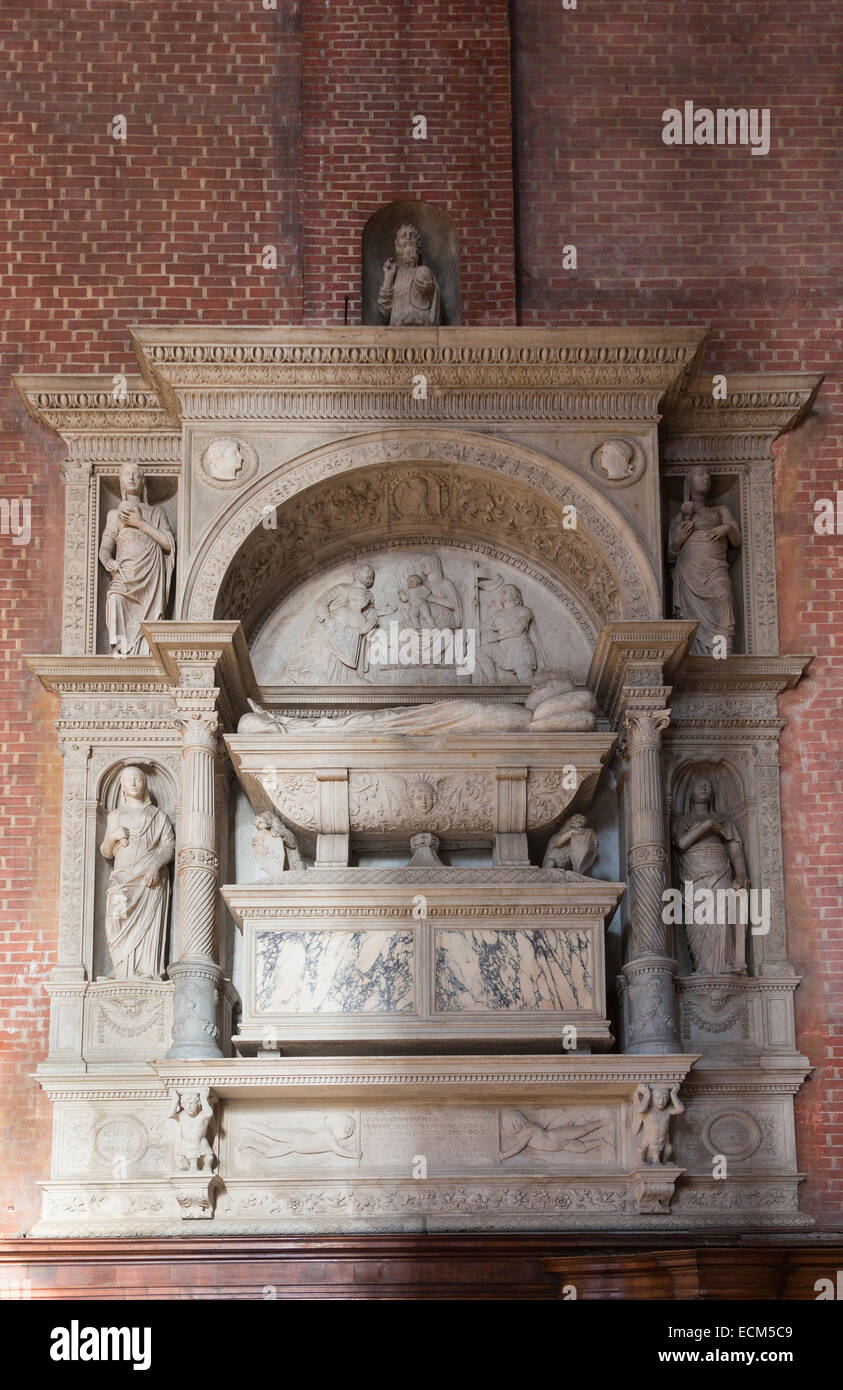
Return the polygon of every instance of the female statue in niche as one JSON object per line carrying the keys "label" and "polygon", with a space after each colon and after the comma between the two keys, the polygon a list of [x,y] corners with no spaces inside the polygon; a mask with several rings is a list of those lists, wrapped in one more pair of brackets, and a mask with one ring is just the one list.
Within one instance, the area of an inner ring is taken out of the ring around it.
{"label": "female statue in niche", "polygon": [[746,921],[741,921],[740,912],[728,912],[729,899],[722,896],[727,890],[749,889],[749,881],[742,840],[732,818],[715,811],[714,781],[707,772],[696,774],[690,783],[687,810],[672,819],[671,838],[677,852],[678,888],[693,903],[700,890],[712,890],[714,910],[704,911],[700,905],[692,912],[684,911],[685,926],[695,974],[746,974],[745,939]]}
{"label": "female statue in niche", "polygon": [[148,649],[141,628],[143,621],[157,621],[164,617],[175,561],[175,542],[163,510],[148,503],[143,471],[138,464],[124,463],[119,472],[121,499],[119,506],[108,513],[99,552],[100,562],[111,576],[107,594],[105,612],[109,643],[113,656],[122,657],[146,653]]}
{"label": "female statue in niche", "polygon": [[131,765],[123,769],[120,779],[120,794],[117,807],[109,813],[105,835],[100,848],[104,858],[114,861],[106,896],[105,932],[113,969],[112,979],[160,979],[164,975],[167,919],[170,893],[167,867],[174,857],[175,839],[172,825],[166,814],[152,803],[147,778],[142,768]]}
{"label": "female statue in niche", "polygon": [[715,651],[715,639],[722,639],[718,653],[727,656],[733,652],[735,621],[727,552],[729,544],[738,549],[742,543],[742,533],[727,507],[707,505],[707,501],[711,488],[711,475],[706,467],[693,467],[686,476],[684,501],[680,512],[671,523],[668,541],[668,557],[673,565],[673,607],[675,617],[699,622],[699,627],[692,649],[694,653],[712,655]]}

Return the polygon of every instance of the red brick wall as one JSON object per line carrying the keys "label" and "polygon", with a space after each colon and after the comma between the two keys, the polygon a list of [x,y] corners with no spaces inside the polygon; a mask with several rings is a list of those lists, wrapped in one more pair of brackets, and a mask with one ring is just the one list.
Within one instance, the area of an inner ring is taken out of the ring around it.
{"label": "red brick wall", "polygon": [[[349,295],[349,323],[360,322],[360,247],[365,222],[379,207],[398,199],[420,199],[438,206],[454,220],[460,241],[463,322],[474,325],[515,323],[515,304],[508,6],[505,0],[411,0],[390,4],[377,0],[306,0],[302,13],[303,134],[301,172],[305,321],[319,323],[343,323],[345,295]],[[428,139],[412,137],[412,116],[426,116]]]}
{"label": "red brick wall", "polygon": [[[3,71],[13,100],[1,123],[8,161],[0,197],[8,251],[0,262],[1,496],[31,498],[34,536],[26,548],[1,539],[0,640],[8,660],[0,714],[7,783],[0,804],[0,1012],[3,1016],[0,1231],[31,1226],[38,1208],[33,1178],[44,1176],[49,1109],[27,1076],[46,1048],[46,997],[28,981],[43,978],[55,947],[60,769],[52,727],[54,704],[22,669],[20,652],[58,649],[63,446],[31,423],[7,381],[12,372],[115,371],[132,367],[126,328],[136,321],[340,322],[347,293],[353,322],[359,309],[359,247],[363,224],[379,204],[400,197],[425,198],[455,218],[462,242],[463,319],[472,324],[514,322],[508,42],[504,2],[400,4],[278,0],[277,10],[160,0],[134,6],[89,0],[4,0],[0,18]],[[556,0],[513,0],[520,315],[524,323],[712,323],[711,369],[829,370],[833,307],[831,123],[819,117],[834,80],[826,6],[669,4],[587,0],[569,12]],[[836,377],[824,387],[815,419],[779,447],[778,487],[783,647],[821,653],[808,682],[785,700],[785,837],[793,951],[807,978],[798,996],[803,1048],[821,1070],[800,1103],[808,1206],[827,1222],[839,1214],[843,1166],[840,1094],[841,934],[839,920],[841,853],[833,813],[840,753],[828,747],[839,702],[833,597],[841,594],[839,542],[813,536],[811,498],[834,493]],[[774,151],[755,159],[746,150],[668,149],[660,141],[662,109],[688,98],[705,105],[771,105]],[[128,140],[118,146],[108,132],[114,114],[127,116]],[[411,140],[410,116],[428,116],[429,141]],[[561,247],[578,245],[579,271],[562,271]],[[260,251],[275,244],[279,267],[262,269]]]}
{"label": "red brick wall", "polygon": [[[0,1084],[4,1100],[0,1119],[1,1231],[16,1232],[32,1225],[39,1207],[33,1179],[46,1176],[50,1108],[28,1075],[46,1051],[47,1001],[40,987],[55,951],[61,761],[55,748],[55,703],[22,668],[20,653],[59,650],[63,497],[60,469],[65,447],[30,421],[9,381],[14,372],[109,372],[134,369],[127,330],[135,321],[301,322],[301,287],[296,179],[300,120],[298,12],[284,0],[274,12],[254,3],[232,6],[160,0],[133,6],[86,0],[4,0],[0,13],[0,51],[9,107],[0,119],[5,158],[0,203],[0,405],[2,497],[31,499],[33,541],[24,548],[0,537],[0,645],[7,664],[0,708],[0,746],[6,775],[0,805]],[[126,143],[113,141],[109,124],[116,113],[128,118]],[[277,246],[278,269],[262,269],[259,254],[266,243]]]}
{"label": "red brick wall", "polygon": [[[781,649],[818,654],[805,683],[782,700],[784,838],[791,955],[805,980],[796,996],[800,1045],[818,1070],[798,1101],[800,1167],[810,1175],[801,1198],[820,1223],[840,1226],[843,1197],[843,830],[839,796],[843,743],[843,537],[817,537],[813,530],[813,500],[843,487],[840,352],[841,185],[834,116],[839,130],[839,49],[831,41],[829,7],[817,0],[794,6],[755,0],[727,5],[669,0],[581,0],[577,11],[563,11],[557,0],[512,0],[519,316],[524,324],[699,324],[713,327],[704,371],[826,371],[827,377],[812,419],[776,445],[776,496]],[[770,107],[773,141],[768,156],[752,156],[746,147],[668,147],[661,141],[661,112],[688,100],[707,107]],[[564,244],[577,245],[577,271],[562,269]]]}

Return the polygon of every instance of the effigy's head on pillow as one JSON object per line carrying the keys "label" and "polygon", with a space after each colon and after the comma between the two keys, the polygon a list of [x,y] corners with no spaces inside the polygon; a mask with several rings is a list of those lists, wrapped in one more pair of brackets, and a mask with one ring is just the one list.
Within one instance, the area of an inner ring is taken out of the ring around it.
{"label": "effigy's head on pillow", "polygon": [[524,708],[532,712],[529,730],[540,732],[592,732],[596,727],[597,706],[593,695],[588,689],[577,689],[569,677],[558,677],[534,688],[524,703]]}
{"label": "effigy's head on pillow", "polygon": [[558,677],[534,689],[524,703],[494,703],[473,699],[455,699],[414,706],[399,706],[371,712],[362,711],[343,716],[312,719],[276,716],[250,701],[252,713],[242,716],[238,726],[239,733],[326,731],[362,729],[395,733],[417,733],[468,730],[496,732],[590,732],[596,728],[596,703],[590,691],[576,688],[568,677]]}

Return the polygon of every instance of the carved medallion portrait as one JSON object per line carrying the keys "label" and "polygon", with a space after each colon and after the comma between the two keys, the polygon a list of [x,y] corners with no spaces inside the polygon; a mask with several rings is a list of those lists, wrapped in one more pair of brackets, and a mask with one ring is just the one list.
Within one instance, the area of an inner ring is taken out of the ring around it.
{"label": "carved medallion portrait", "polygon": [[646,459],[640,445],[635,441],[622,438],[610,438],[599,444],[591,453],[590,460],[592,471],[606,484],[614,488],[631,485],[641,478],[646,468]]}
{"label": "carved medallion portrait", "polygon": [[250,444],[232,437],[225,436],[212,441],[204,451],[201,457],[199,468],[200,477],[209,486],[217,488],[234,489],[253,477],[257,471],[258,463],[257,453]]}

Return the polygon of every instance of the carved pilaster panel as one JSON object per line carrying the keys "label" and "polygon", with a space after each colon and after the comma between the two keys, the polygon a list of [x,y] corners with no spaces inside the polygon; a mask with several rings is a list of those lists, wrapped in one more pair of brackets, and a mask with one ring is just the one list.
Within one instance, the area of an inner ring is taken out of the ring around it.
{"label": "carved pilaster panel", "polygon": [[88,767],[91,749],[88,743],[67,742],[63,747],[64,769],[62,803],[62,844],[59,910],[59,940],[58,965],[65,967],[84,967],[91,972],[90,942],[86,942],[85,926],[89,919],[93,886],[90,835],[91,822],[88,813]]}
{"label": "carved pilaster panel", "polygon": [[757,938],[760,974],[792,973],[787,956],[781,822],[780,781],[777,743],[767,742],[761,746],[757,755],[756,776],[760,877],[763,886],[770,890],[770,929],[768,934]]}
{"label": "carved pilaster panel", "polygon": [[65,465],[65,525],[62,651],[67,654],[83,654],[95,651],[95,607],[97,498],[89,463],[77,460]]}

